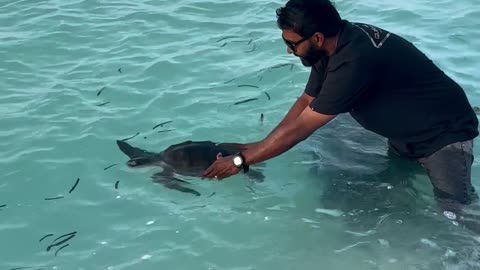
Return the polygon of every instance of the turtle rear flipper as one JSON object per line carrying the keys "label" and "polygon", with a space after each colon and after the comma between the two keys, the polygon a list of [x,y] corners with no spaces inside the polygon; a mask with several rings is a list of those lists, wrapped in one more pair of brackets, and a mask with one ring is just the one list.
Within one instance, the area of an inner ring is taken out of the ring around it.
{"label": "turtle rear flipper", "polygon": [[252,180],[258,183],[260,183],[264,182],[265,177],[263,173],[257,170],[253,170],[251,169],[244,175],[246,175]]}
{"label": "turtle rear flipper", "polygon": [[197,191],[193,189],[183,186],[178,182],[176,181],[169,181],[169,182],[162,184],[166,187],[170,189],[173,189],[181,192],[193,194],[197,196],[201,196],[201,194]]}

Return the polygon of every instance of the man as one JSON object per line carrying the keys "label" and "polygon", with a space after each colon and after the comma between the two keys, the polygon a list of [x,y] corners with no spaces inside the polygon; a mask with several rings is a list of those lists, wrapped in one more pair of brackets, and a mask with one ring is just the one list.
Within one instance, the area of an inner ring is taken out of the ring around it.
{"label": "man", "polygon": [[444,73],[425,55],[411,43],[395,34],[375,26],[342,20],[330,0],[289,0],[285,7],[277,9],[277,23],[282,32],[282,37],[288,47],[288,53],[292,53],[300,59],[305,66],[311,66],[311,72],[304,94],[298,99],[278,126],[263,141],[243,145],[243,150],[236,155],[220,158],[204,172],[204,177],[221,179],[228,177],[253,164],[278,156],[309,136],[317,129],[325,125],[339,114],[348,112],[364,128],[388,138],[390,150],[400,156],[418,160],[425,169],[431,181],[436,198],[461,205],[470,204],[477,196],[471,184],[471,167],[473,160],[473,140],[478,134],[478,120],[461,87]]}

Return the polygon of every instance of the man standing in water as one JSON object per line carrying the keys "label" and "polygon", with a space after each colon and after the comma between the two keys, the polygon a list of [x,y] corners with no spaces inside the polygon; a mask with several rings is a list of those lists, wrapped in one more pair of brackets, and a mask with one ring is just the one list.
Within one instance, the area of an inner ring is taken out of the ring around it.
{"label": "man standing in water", "polygon": [[402,157],[418,160],[425,169],[432,183],[435,196],[442,204],[443,209],[456,212],[458,206],[469,204],[478,197],[471,183],[471,168],[473,161],[473,140],[478,134],[478,120],[462,88],[437,67],[432,61],[411,43],[395,34],[375,26],[342,20],[335,8],[329,0],[289,0],[285,7],[277,9],[277,23],[289,53],[299,57],[303,64],[312,69],[303,95],[298,99],[278,126],[262,141],[243,145],[243,150],[235,155],[220,158],[204,172],[204,177],[222,179],[238,173],[241,169],[282,154],[342,113],[349,113],[363,127],[387,138],[390,150]]}

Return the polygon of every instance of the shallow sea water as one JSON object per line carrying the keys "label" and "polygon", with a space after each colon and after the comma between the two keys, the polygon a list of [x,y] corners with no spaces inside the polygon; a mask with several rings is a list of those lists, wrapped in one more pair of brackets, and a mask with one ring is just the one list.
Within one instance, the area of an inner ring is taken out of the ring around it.
{"label": "shallow sea water", "polygon": [[[288,55],[275,24],[275,9],[283,5],[285,1],[92,1],[18,1],[2,0],[0,4],[0,114],[0,268],[61,269],[223,269],[480,269],[479,236],[444,218],[436,207],[428,179],[421,170],[410,164],[398,167],[388,163],[384,139],[361,128],[347,115],[340,117],[285,154],[266,162],[262,169],[267,179],[262,183],[250,183],[242,174],[220,182],[192,180],[192,184],[203,196],[197,197],[165,189],[151,182],[150,175],[159,170],[154,168],[133,170],[126,167],[126,158],[117,148],[115,140],[135,136],[127,141],[146,150],[158,151],[185,140],[249,142],[263,139],[280,120],[303,90],[309,72],[294,56]],[[340,13],[346,19],[374,24],[406,37],[433,59],[435,63],[463,86],[473,106],[480,106],[480,51],[480,7],[476,1],[343,1],[335,1]],[[474,185],[480,190],[480,163],[476,159],[472,171]],[[71,239],[46,251],[56,238],[70,233]],[[250,98],[259,99],[239,105],[233,103]],[[155,129],[155,124],[171,122]],[[78,185],[69,193],[79,177]]]}

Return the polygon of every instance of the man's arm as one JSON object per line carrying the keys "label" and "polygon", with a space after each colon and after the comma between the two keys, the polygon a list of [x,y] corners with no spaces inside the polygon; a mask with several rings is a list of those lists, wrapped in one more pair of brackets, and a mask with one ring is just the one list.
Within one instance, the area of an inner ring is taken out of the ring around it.
{"label": "man's arm", "polygon": [[[315,98],[310,96],[304,92],[296,101],[283,119],[270,133],[269,136],[277,130],[277,129],[290,123],[296,119],[312,101]],[[256,142],[252,143],[245,144],[233,143],[223,143],[219,145],[229,147],[233,147],[238,149],[238,151],[244,151],[255,146],[261,142]]]}
{"label": "man's arm", "polygon": [[[244,163],[247,165],[255,164],[279,155],[285,152],[301,141],[305,139],[317,129],[324,125],[333,119],[336,115],[327,115],[318,113],[307,107],[302,112],[296,119],[280,126],[276,129],[262,141],[241,152],[245,159]],[[219,180],[237,173],[241,170],[233,165],[233,156],[223,158],[218,159],[208,168],[204,171],[203,176],[207,178],[214,178]]]}
{"label": "man's arm", "polygon": [[[263,140],[242,151],[245,165],[249,165],[261,162],[279,155],[285,152],[310,135],[317,129],[331,121],[336,115],[348,112],[352,109],[366,91],[372,88],[378,78],[379,62],[377,58],[378,54],[373,50],[353,59],[347,59],[337,64],[338,68],[328,71],[320,86],[317,80],[310,80],[316,84],[308,84],[306,92],[318,97],[309,103],[305,100],[299,99],[289,112],[283,121]],[[222,179],[237,173],[241,170],[233,165],[233,155],[216,160],[204,173],[204,177]],[[298,113],[297,109],[301,111],[300,115],[295,118]],[[300,110],[303,105],[304,109]]]}
{"label": "man's arm", "polygon": [[[261,162],[279,155],[285,152],[311,135],[314,131],[323,126],[333,119],[334,119],[336,115],[328,115],[317,113],[307,106],[296,119],[288,119],[286,116],[287,121],[280,125],[262,141],[242,152],[242,154],[245,158],[245,163],[249,165]],[[295,108],[296,103],[293,108]]]}
{"label": "man's arm", "polygon": [[[304,140],[317,129],[326,124],[333,119],[336,115],[327,115],[318,113],[307,107],[302,112],[296,119],[280,126],[276,129],[262,141],[252,145],[242,152],[245,159],[245,164],[249,165],[261,162],[279,155],[285,152],[301,141]],[[218,159],[202,174],[205,177],[219,180],[237,173],[241,170],[233,165],[233,157],[230,156]]]}
{"label": "man's arm", "polygon": [[[333,119],[336,115],[350,111],[362,95],[373,86],[376,78],[375,74],[379,67],[375,58],[376,54],[370,53],[350,61],[345,61],[338,69],[329,72],[316,99],[306,105],[308,105],[295,120],[289,119],[288,115],[280,125],[265,139],[256,145],[241,153],[245,156],[246,164],[254,164],[271,158],[279,155],[288,150],[299,142],[305,139],[313,132]],[[295,112],[295,105],[291,112],[291,117]]]}
{"label": "man's arm", "polygon": [[270,133],[271,134],[281,127],[291,122],[299,117],[299,116],[304,110],[312,101],[315,97],[310,96],[304,92],[297,100],[294,104],[290,109],[287,114],[283,119]]}

